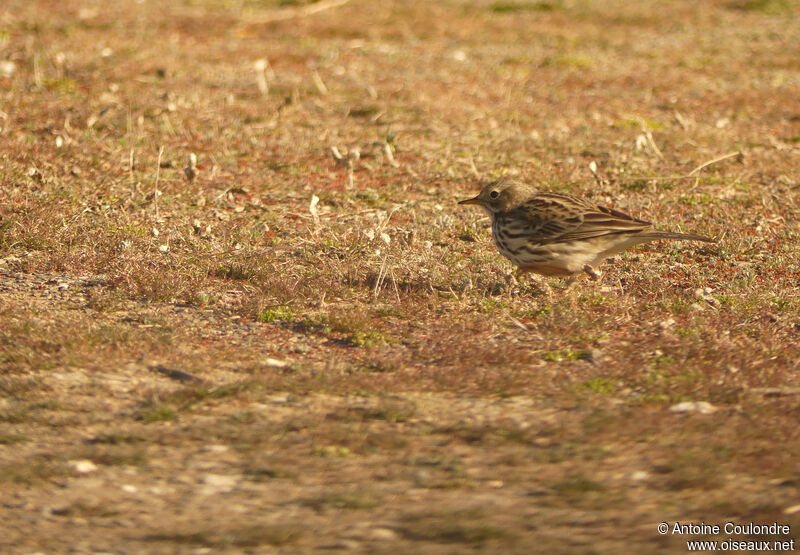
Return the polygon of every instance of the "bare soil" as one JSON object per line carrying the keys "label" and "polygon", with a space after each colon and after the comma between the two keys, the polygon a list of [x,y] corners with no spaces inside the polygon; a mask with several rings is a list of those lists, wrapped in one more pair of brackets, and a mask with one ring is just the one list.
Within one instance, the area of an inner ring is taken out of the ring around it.
{"label": "bare soil", "polygon": [[[7,0],[0,6],[0,516],[2,553],[299,553],[319,550],[382,553],[684,553],[687,540],[728,538],[658,533],[658,523],[786,523],[791,534],[735,536],[738,540],[792,540],[800,529],[800,94],[800,6],[790,0],[532,2],[355,0],[309,15],[303,2],[236,0],[135,1]],[[664,242],[623,254],[603,266],[603,278],[567,292],[556,278],[550,295],[532,282],[516,283],[492,244],[485,215],[455,204],[503,174],[580,195],[652,221],[660,228],[715,236],[718,244]]]}

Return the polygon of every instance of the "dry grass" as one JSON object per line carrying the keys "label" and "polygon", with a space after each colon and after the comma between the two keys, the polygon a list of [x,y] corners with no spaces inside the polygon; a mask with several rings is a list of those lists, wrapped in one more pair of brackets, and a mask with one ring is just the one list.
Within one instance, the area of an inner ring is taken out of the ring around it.
{"label": "dry grass", "polygon": [[[228,0],[86,2],[9,0],[0,7],[0,481],[5,551],[110,551],[121,542],[142,551],[342,548],[374,551],[663,552],[683,550],[683,538],[659,536],[656,523],[679,520],[800,523],[786,508],[797,504],[800,451],[797,398],[800,333],[800,188],[796,168],[800,131],[798,3],[789,0],[710,2],[367,2],[353,0],[315,15],[268,23],[280,9],[303,7],[304,2]],[[487,179],[507,174],[613,205],[667,228],[719,237],[717,245],[660,244],[625,254],[605,266],[602,282],[583,284],[576,295],[545,296],[534,284],[510,285],[509,268],[491,245],[484,216],[455,206]],[[672,412],[669,407],[684,401],[709,401],[712,414]],[[74,461],[91,460],[98,469],[82,475]]]}

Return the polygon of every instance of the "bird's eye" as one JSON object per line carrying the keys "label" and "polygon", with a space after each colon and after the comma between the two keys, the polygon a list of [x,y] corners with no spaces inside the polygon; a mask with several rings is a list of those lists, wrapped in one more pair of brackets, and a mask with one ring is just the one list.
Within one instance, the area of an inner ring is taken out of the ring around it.
{"label": "bird's eye", "polygon": [[490,192],[490,198],[495,199],[499,197],[499,192],[500,191],[494,190]]}

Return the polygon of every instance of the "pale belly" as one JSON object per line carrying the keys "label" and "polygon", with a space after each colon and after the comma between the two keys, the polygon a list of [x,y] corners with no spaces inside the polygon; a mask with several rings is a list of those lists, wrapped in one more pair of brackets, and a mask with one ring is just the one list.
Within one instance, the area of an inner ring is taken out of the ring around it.
{"label": "pale belly", "polygon": [[500,253],[521,269],[547,276],[556,275],[569,275],[582,272],[585,266],[593,267],[603,262],[606,258],[642,241],[634,236],[609,235],[577,241],[539,243],[532,241],[530,237],[517,237],[512,234],[500,234],[496,228],[496,223],[493,223],[493,237]]}

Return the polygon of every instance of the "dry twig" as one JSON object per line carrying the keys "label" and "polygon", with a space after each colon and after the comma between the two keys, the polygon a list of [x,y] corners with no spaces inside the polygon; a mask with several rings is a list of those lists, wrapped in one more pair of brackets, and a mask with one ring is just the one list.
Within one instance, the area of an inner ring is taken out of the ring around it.
{"label": "dry twig", "polygon": [[632,176],[616,180],[620,182],[641,181],[664,181],[684,179],[697,179],[697,173],[707,167],[714,164],[737,156],[739,160],[743,159],[744,153],[740,151],[729,153],[708,161],[695,168],[689,173],[685,175],[667,176]]}
{"label": "dry twig", "polygon": [[729,153],[716,158],[706,162],[697,167],[689,173],[686,177],[690,177],[705,168],[718,162],[723,161],[730,158],[737,157],[740,159],[743,158],[743,154],[740,150],[735,152]]}
{"label": "dry twig", "polygon": [[159,217],[158,197],[159,195],[158,185],[159,183],[161,162],[164,150],[163,144],[159,149],[154,187],[154,207],[155,217],[157,221]]}
{"label": "dry twig", "polygon": [[288,20],[312,15],[322,11],[342,6],[351,0],[322,0],[322,1],[299,7],[289,7],[277,10],[271,12],[246,22],[249,24],[262,24]]}

